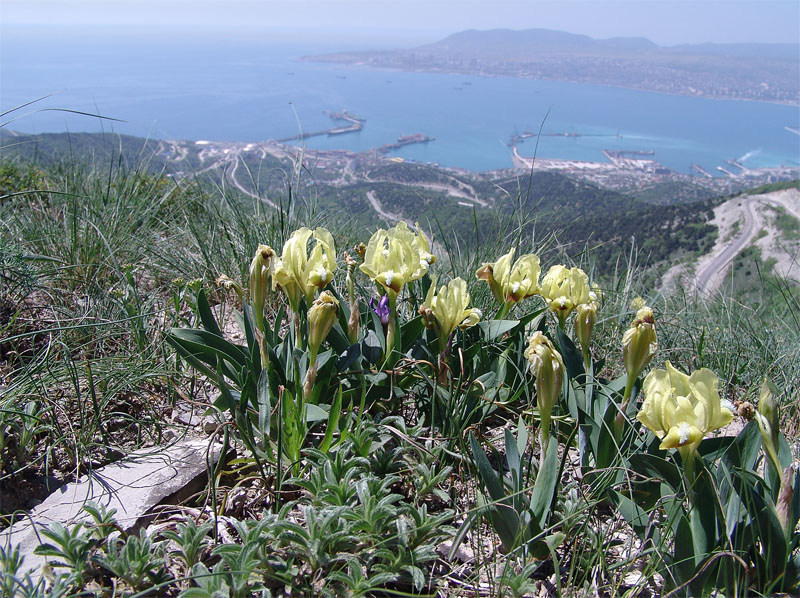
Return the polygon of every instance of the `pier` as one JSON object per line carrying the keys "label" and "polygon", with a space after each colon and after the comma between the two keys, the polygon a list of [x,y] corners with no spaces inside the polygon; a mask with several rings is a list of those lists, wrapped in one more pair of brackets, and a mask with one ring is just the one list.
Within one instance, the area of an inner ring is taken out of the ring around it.
{"label": "pier", "polygon": [[602,152],[611,160],[626,158],[634,159],[652,156],[656,153],[654,150],[610,150],[606,149]]}
{"label": "pier", "polygon": [[524,131],[522,132],[513,134],[507,145],[509,147],[517,145],[519,142],[529,138],[538,137],[554,137],[573,138],[586,137],[609,138],[623,138],[620,133],[613,135],[598,133],[593,133],[587,134],[574,131],[558,132],[546,132],[538,133],[531,131]]}
{"label": "pier", "polygon": [[426,136],[420,133],[415,133],[417,134],[403,136],[399,137],[395,143],[383,145],[376,149],[375,151],[381,154],[385,154],[409,144],[420,143],[427,143],[435,140],[435,137]]}
{"label": "pier", "polygon": [[737,160],[733,159],[729,160],[725,160],[726,163],[737,168],[739,168],[742,174],[749,172],[749,169],[747,168]]}
{"label": "pier", "polygon": [[522,133],[514,134],[511,138],[508,144],[509,147],[516,145],[519,142],[532,137],[565,137],[569,138],[573,137],[577,138],[583,136],[579,133],[575,132],[546,132],[541,134],[530,131],[523,131]]}
{"label": "pier", "polygon": [[694,163],[690,165],[690,168],[696,172],[708,178],[714,178],[712,174],[711,174],[700,165],[698,164]]}
{"label": "pier", "polygon": [[293,136],[286,137],[275,140],[281,143],[292,141],[301,140],[317,136],[326,135],[330,136],[338,135],[360,131],[363,127],[366,120],[351,114],[345,110],[339,112],[323,111],[332,119],[336,121],[346,121],[351,123],[351,124],[313,132],[306,132]]}

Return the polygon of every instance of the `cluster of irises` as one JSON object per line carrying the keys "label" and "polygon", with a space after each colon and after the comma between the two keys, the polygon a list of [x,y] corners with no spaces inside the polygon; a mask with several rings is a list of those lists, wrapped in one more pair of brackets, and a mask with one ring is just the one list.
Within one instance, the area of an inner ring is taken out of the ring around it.
{"label": "cluster of irises", "polygon": [[[298,325],[302,298],[306,298],[308,330],[306,340],[312,369],[320,347],[338,318],[339,301],[325,287],[332,282],[337,263],[332,233],[323,228],[302,228],[294,232],[284,245],[280,257],[269,246],[260,245],[250,266],[250,296],[258,327],[263,329],[264,307],[268,284],[284,293]],[[555,264],[541,277],[540,257],[528,253],[515,258],[514,248],[492,263],[485,263],[476,271],[476,278],[485,281],[500,306],[495,318],[502,319],[518,302],[538,294],[556,317],[563,330],[570,315],[575,311],[574,330],[587,367],[590,361],[590,343],[601,294],[582,269]],[[645,400],[636,418],[662,439],[661,448],[678,448],[685,458],[695,451],[704,436],[732,421],[734,409],[720,401],[717,377],[705,367],[687,376],[667,362],[666,369],[655,369],[646,376],[643,386]],[[347,334],[351,342],[359,341],[359,312],[353,278],[356,266],[375,283],[381,294],[369,302],[385,328],[387,353],[392,350],[397,329],[397,299],[406,284],[421,279],[435,261],[428,238],[418,227],[415,231],[402,222],[392,228],[376,230],[367,244],[356,248],[360,261],[345,252],[344,261],[347,267],[346,283],[350,312]],[[476,325],[483,318],[480,310],[471,306],[465,280],[458,277],[437,289],[435,277],[419,310],[424,325],[435,331],[444,355],[455,331]],[[562,389],[564,366],[562,356],[544,333],[534,332],[525,351],[534,379],[543,435],[547,435],[551,413]],[[653,311],[639,300],[635,318],[622,339],[624,361],[628,379],[620,412],[624,414],[636,380],[650,361],[657,348]],[[314,243],[309,253],[308,243],[313,238]],[[297,343],[304,344],[298,333]]]}
{"label": "cluster of irises", "polygon": [[[341,291],[332,286],[338,263],[333,236],[323,228],[300,228],[284,243],[281,254],[260,244],[250,264],[248,291],[225,276],[219,282],[237,292],[243,304],[242,324],[247,340],[246,350],[223,339],[203,290],[198,291],[197,311],[204,330],[174,329],[168,338],[186,360],[221,388],[219,407],[230,411],[251,454],[277,463],[279,495],[284,455],[298,477],[308,433],[315,421],[329,421],[317,450],[328,451],[338,430],[343,440],[350,431],[339,425],[342,412],[357,423],[374,406],[381,413],[397,414],[403,401],[414,402],[433,432],[456,442],[493,412],[531,391],[535,408],[520,414],[517,437],[505,430],[507,474],[495,471],[474,434],[469,438],[476,471],[488,494],[479,499],[477,512],[496,530],[506,550],[548,555],[567,537],[556,518],[555,499],[565,462],[557,450],[561,436],[551,434],[552,421],[577,441],[581,471],[588,490],[615,505],[644,543],[655,538],[653,513],[668,526],[673,550],[662,558],[661,575],[678,589],[687,587],[694,595],[716,582],[736,590],[743,554],[760,576],[753,584],[767,590],[800,585],[800,557],[783,558],[797,553],[800,537],[795,532],[800,510],[792,496],[800,496],[800,481],[779,428],[778,407],[766,382],[752,424],[748,424],[736,438],[721,438],[707,451],[699,450],[704,437],[732,421],[735,407],[720,398],[719,378],[706,367],[684,374],[667,361],[663,369],[649,367],[659,348],[654,311],[638,297],[630,307],[635,316],[620,340],[624,374],[610,381],[603,376],[592,343],[603,295],[581,268],[556,265],[542,272],[539,255],[512,250],[477,269],[473,284],[489,291],[497,303],[488,317],[472,305],[467,281],[457,277],[439,286],[430,267],[436,262],[429,239],[420,229],[401,222],[340,256],[346,270]],[[531,410],[538,421],[541,457],[523,466],[520,457],[528,447]],[[375,285],[368,307],[359,304],[355,285],[359,276]],[[265,307],[270,290],[286,296],[268,323]],[[758,443],[765,448],[768,475],[764,480],[755,475]],[[656,448],[673,453],[670,460],[654,454]],[[735,561],[723,561],[719,555],[735,555]]]}

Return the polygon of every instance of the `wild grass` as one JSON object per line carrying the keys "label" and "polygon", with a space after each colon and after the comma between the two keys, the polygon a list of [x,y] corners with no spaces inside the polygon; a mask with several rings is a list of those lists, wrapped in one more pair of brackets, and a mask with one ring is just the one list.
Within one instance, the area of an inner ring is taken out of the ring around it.
{"label": "wild grass", "polygon": [[[214,481],[216,511],[197,497],[183,506],[196,515],[160,531],[137,530],[107,537],[100,532],[114,515],[94,512],[95,524],[82,529],[49,529],[47,553],[68,564],[48,587],[29,576],[10,546],[0,552],[3,589],[10,595],[126,595],[216,596],[283,595],[421,596],[648,595],[685,592],[691,577],[664,578],[680,528],[667,525],[678,508],[667,496],[649,512],[648,531],[640,536],[635,517],[621,516],[622,497],[653,489],[617,463],[580,462],[578,434],[570,407],[589,392],[580,375],[554,416],[556,493],[543,515],[534,498],[537,481],[550,466],[531,440],[520,444],[516,462],[512,445],[540,417],[521,352],[506,352],[515,337],[524,345],[530,326],[540,326],[556,338],[555,320],[531,300],[511,312],[516,324],[458,336],[466,341],[450,361],[451,383],[442,385],[435,355],[422,350],[436,341],[420,324],[407,324],[409,362],[379,363],[382,347],[374,344],[376,364],[339,374],[321,364],[317,380],[350,380],[317,398],[334,433],[326,442],[322,428],[299,420],[302,457],[287,466],[281,445],[274,446],[275,423],[286,413],[286,396],[273,397],[272,413],[220,411],[243,430],[257,420],[250,437],[235,438],[239,460]],[[251,258],[262,243],[279,250],[300,225],[334,230],[340,264],[332,287],[344,305],[347,295],[342,253],[370,236],[338,215],[318,213],[312,197],[296,198],[293,178],[279,211],[227,187],[176,180],[119,159],[102,165],[70,161],[53,168],[5,161],[0,166],[0,217],[3,239],[0,261],[0,500],[5,525],[32,505],[13,496],[35,487],[37,497],[140,446],[158,446],[174,438],[172,417],[186,401],[211,409],[209,379],[188,367],[165,340],[171,329],[199,326],[203,304],[247,311],[247,300],[221,290],[214,281],[224,274],[247,288]],[[624,373],[620,340],[635,314],[633,299],[641,297],[654,309],[660,348],[649,367],[662,367],[667,359],[684,372],[708,368],[718,374],[723,398],[757,403],[763,377],[773,380],[789,440],[797,439],[800,336],[798,295],[788,281],[772,291],[780,298],[755,308],[727,295],[704,300],[684,293],[664,298],[645,285],[635,253],[621,257],[617,272],[594,272],[589,250],[576,259],[604,289],[592,349],[598,393]],[[509,249],[559,258],[555,240],[523,237],[535,215],[521,210],[474,240],[452,237],[445,223],[430,223],[440,280],[463,277],[486,322],[497,309],[492,295],[473,273]],[[274,294],[266,306],[275,352],[266,371],[298,348],[286,349],[293,323],[278,316],[286,305]],[[543,517],[529,537],[502,537],[488,512],[513,508],[523,521],[531,512]],[[381,331],[367,304],[375,286],[363,277],[356,284],[363,330]],[[411,323],[427,291],[421,279],[398,305],[404,320]],[[493,496],[487,486],[490,469],[513,495]],[[645,435],[628,427],[616,447],[645,442]],[[281,393],[300,383],[289,368],[282,375]],[[245,501],[233,511],[228,499],[244,489]],[[511,484],[502,477],[516,468],[520,476]],[[476,457],[475,445],[486,451],[485,464]],[[569,330],[559,347],[570,347]],[[488,369],[470,373],[469,363]]]}

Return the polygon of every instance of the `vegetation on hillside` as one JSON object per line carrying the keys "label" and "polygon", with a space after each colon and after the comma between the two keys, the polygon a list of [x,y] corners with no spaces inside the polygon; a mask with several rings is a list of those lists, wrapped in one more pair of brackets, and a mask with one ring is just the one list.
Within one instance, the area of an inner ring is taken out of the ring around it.
{"label": "vegetation on hillside", "polygon": [[[498,208],[492,236],[478,230],[460,239],[441,225],[367,230],[348,214],[320,209],[326,199],[292,178],[278,210],[228,187],[167,177],[121,160],[95,167],[67,161],[54,165],[2,162],[0,209],[0,498],[5,526],[48,492],[141,446],[160,446],[183,434],[203,433],[176,422],[181,409],[199,409],[216,423],[214,434],[236,451],[236,457],[210,474],[206,489],[185,499],[176,518],[157,517],[155,526],[126,530],[118,515],[87,504],[92,520],[88,525],[41,530],[53,575],[30,577],[14,546],[0,545],[0,587],[7,596],[396,596],[649,594],[745,596],[796,592],[800,581],[800,479],[795,452],[800,349],[798,294],[755,305],[727,295],[705,303],[685,294],[666,298],[653,293],[634,258],[608,269],[600,247],[580,252],[581,270],[539,230],[588,233],[591,222],[628,236],[647,230],[644,215],[616,194],[596,193],[591,213],[581,217],[576,184],[554,176],[504,187],[517,204]],[[667,226],[678,226],[683,212],[660,208]],[[384,189],[388,209],[401,199]],[[740,431],[723,428],[737,415]]]}
{"label": "vegetation on hillside", "polygon": [[793,180],[789,181],[783,181],[762,185],[746,191],[741,194],[753,194],[751,195],[769,193],[789,189],[800,189],[800,180]]}
{"label": "vegetation on hillside", "polygon": [[[441,236],[460,238],[496,239],[511,221],[517,223],[526,234],[539,239],[556,238],[553,249],[569,259],[582,260],[581,255],[591,247],[591,260],[601,272],[613,271],[621,258],[636,245],[651,268],[650,277],[656,279],[665,265],[679,258],[702,252],[714,243],[714,228],[707,223],[718,200],[689,186],[672,185],[665,189],[643,191],[633,196],[608,190],[555,173],[535,173],[532,177],[503,175],[498,178],[473,176],[416,163],[355,161],[356,170],[347,178],[333,167],[320,168],[310,159],[303,166],[265,154],[245,159],[237,166],[238,182],[254,195],[277,203],[283,200],[288,185],[295,185],[294,190],[322,212],[336,210],[349,216],[350,225],[365,232],[385,222],[366,198],[371,190],[386,213],[403,217],[408,222],[421,222]],[[181,162],[170,161],[164,147],[157,142],[122,136],[105,136],[87,134],[4,137],[4,153],[30,160],[36,158],[40,163],[80,165],[87,156],[148,170],[152,173],[181,174],[212,193],[221,188],[228,194],[242,194],[230,179],[231,164],[222,160],[223,167],[209,170],[202,168],[197,148],[187,152]],[[466,198],[448,194],[445,187],[462,192]]]}

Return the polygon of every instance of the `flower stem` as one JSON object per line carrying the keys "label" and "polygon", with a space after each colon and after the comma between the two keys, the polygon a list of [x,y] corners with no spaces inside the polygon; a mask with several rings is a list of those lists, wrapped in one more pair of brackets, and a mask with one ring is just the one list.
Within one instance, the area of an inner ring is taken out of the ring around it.
{"label": "flower stem", "polygon": [[614,423],[614,427],[615,437],[618,443],[622,440],[625,421],[625,415],[632,393],[633,388],[636,382],[636,377],[628,375],[623,396],[623,401],[615,418]]}
{"label": "flower stem", "polygon": [[696,481],[695,460],[695,447],[691,445],[676,447],[679,453],[683,464],[684,482],[687,494],[691,503],[694,504],[695,496],[694,486]]}
{"label": "flower stem", "polygon": [[514,304],[515,303],[511,301],[507,301],[502,305],[501,309],[496,318],[496,319],[500,320],[504,319]]}
{"label": "flower stem", "polygon": [[396,302],[398,294],[390,289],[387,293],[389,300],[389,305],[390,315],[387,329],[386,338],[385,359],[388,360],[392,354],[394,349],[397,324]]}
{"label": "flower stem", "polygon": [[312,356],[312,357],[305,375],[303,386],[303,397],[305,401],[310,401],[315,383],[316,382],[317,372],[316,355]]}
{"label": "flower stem", "polygon": [[542,462],[545,459],[549,443],[550,435],[550,414],[544,415],[540,411],[540,440],[542,456]]}
{"label": "flower stem", "polygon": [[443,386],[448,386],[448,380],[447,355],[446,351],[443,351],[438,354],[437,367],[437,383]]}
{"label": "flower stem", "polygon": [[299,349],[304,349],[305,345],[303,337],[301,333],[301,327],[300,316],[298,312],[294,312],[294,320],[295,342],[295,347]]}

